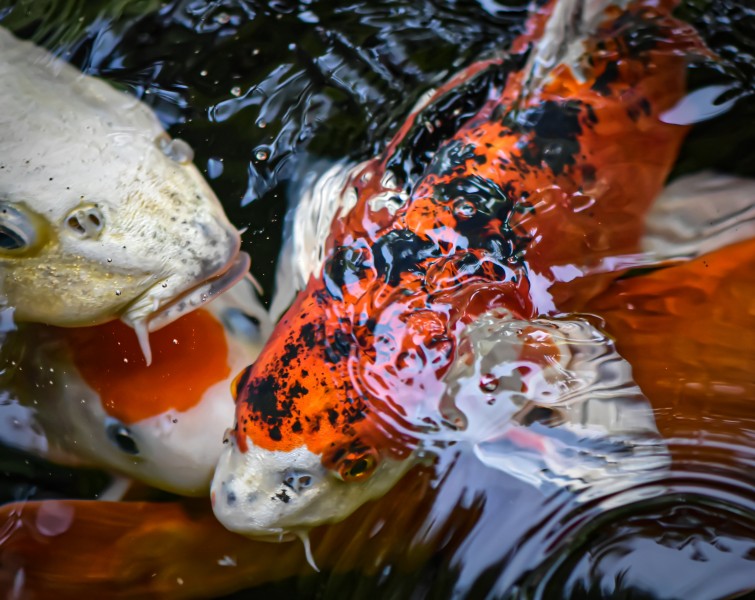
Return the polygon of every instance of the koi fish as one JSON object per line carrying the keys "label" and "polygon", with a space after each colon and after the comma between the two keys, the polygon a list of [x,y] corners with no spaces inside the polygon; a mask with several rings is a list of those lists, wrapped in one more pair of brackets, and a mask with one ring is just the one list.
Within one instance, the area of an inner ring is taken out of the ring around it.
{"label": "koi fish", "polygon": [[28,324],[17,332],[20,358],[6,361],[6,374],[13,373],[4,393],[14,389],[18,401],[5,401],[0,407],[0,437],[5,444],[18,447],[58,463],[101,468],[120,473],[153,486],[184,495],[208,495],[210,479],[222,447],[223,432],[232,418],[234,407],[227,395],[234,375],[257,356],[271,328],[249,280],[241,281],[208,306],[187,314],[151,335],[155,359],[148,368],[131,330],[118,320],[86,328],[55,328]]}
{"label": "koi fish", "polygon": [[[80,598],[82,593],[101,593],[110,597],[157,596],[164,598],[215,597],[255,585],[307,574],[300,546],[292,544],[278,546],[273,553],[256,540],[246,540],[220,527],[207,507],[184,503],[55,501],[12,503],[0,508],[4,537],[0,549],[0,587],[34,593],[41,597]],[[604,318],[622,353],[631,361],[632,373],[654,406],[660,408],[658,425],[667,437],[685,436],[694,441],[704,440],[712,433],[731,433],[739,418],[752,419],[750,404],[727,403],[722,413],[720,381],[743,386],[742,398],[755,393],[751,375],[755,344],[740,344],[743,334],[750,336],[755,332],[751,311],[741,310],[741,300],[755,298],[755,240],[750,240],[669,268],[614,282],[605,293],[591,301],[586,309]],[[440,537],[437,545],[448,548],[448,527],[439,527],[437,512],[422,512],[434,503],[434,487],[420,475],[402,480],[387,496],[341,523],[315,532],[315,554],[318,565],[328,570],[373,572],[377,565],[404,565],[411,562],[406,553],[411,547],[413,565],[421,561],[417,554],[434,552],[427,538],[429,517]],[[658,328],[670,332],[671,349],[657,343]],[[653,309],[666,301],[675,310]],[[424,540],[424,544],[408,544],[407,540]],[[686,451],[678,445],[673,452]]]}
{"label": "koi fish", "polygon": [[[566,290],[579,287],[581,277],[611,268],[613,256],[639,254],[645,214],[662,189],[688,128],[664,122],[662,116],[685,97],[685,70],[691,57],[706,53],[694,29],[670,16],[671,3],[559,1],[531,16],[526,33],[512,45],[509,61],[490,61],[472,67],[440,94],[487,76],[492,83],[483,103],[430,157],[407,154],[406,142],[423,122],[421,112],[413,114],[382,155],[346,174],[340,212],[332,223],[319,266],[277,326],[259,358],[236,380],[236,425],[230,432],[212,484],[213,509],[227,528],[251,536],[304,535],[312,526],[341,520],[365,502],[386,493],[426,451],[426,447],[459,427],[441,406],[448,375],[464,356],[459,349],[464,331],[490,313],[519,323],[559,314]],[[530,350],[525,340],[519,351],[524,358]]]}
{"label": "koi fish", "polygon": [[150,359],[148,332],[167,324],[229,287],[248,271],[250,257],[240,252],[240,235],[227,218],[217,198],[192,162],[193,152],[186,142],[168,137],[152,110],[140,101],[82,73],[29,42],[21,41],[0,27],[0,128],[4,132],[0,140],[0,297],[3,306],[12,307],[15,320],[71,327],[92,325],[119,318],[136,330],[148,363]]}

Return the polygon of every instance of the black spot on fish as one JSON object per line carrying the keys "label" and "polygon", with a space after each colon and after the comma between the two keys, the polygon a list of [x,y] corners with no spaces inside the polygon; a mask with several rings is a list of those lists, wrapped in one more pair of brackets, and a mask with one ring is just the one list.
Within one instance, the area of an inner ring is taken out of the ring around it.
{"label": "black spot on fish", "polygon": [[288,495],[285,490],[281,490],[280,492],[275,495],[275,497],[285,503],[288,503],[291,499]]}
{"label": "black spot on fish", "polygon": [[592,89],[604,96],[611,96],[611,91],[609,84],[614,82],[619,78],[618,63],[613,61],[606,64],[604,71],[598,76],[593,84]]}
{"label": "black spot on fish", "polygon": [[291,343],[289,343],[284,346],[284,353],[281,357],[281,359],[284,363],[288,363],[292,360],[298,356],[299,350],[298,345]]}
{"label": "black spot on fish", "polygon": [[325,355],[327,360],[332,363],[335,363],[349,356],[351,351],[352,341],[351,336],[342,330],[337,330],[332,337],[327,340],[325,346]]}
{"label": "black spot on fish", "polygon": [[508,124],[509,126],[525,135],[521,147],[521,154],[526,163],[536,168],[544,163],[556,174],[562,173],[566,167],[575,163],[575,156],[579,154],[580,148],[578,136],[583,132],[580,120],[583,106],[581,102],[575,101],[560,102],[546,101],[517,115],[516,121]]}
{"label": "black spot on fish", "polygon": [[421,272],[422,268],[419,263],[427,258],[440,256],[440,252],[436,245],[430,241],[423,240],[416,234],[409,230],[396,230],[390,232],[379,239],[373,247],[374,263],[379,277],[383,277],[390,286],[397,286],[403,273],[412,272]]}
{"label": "black spot on fish", "polygon": [[471,145],[467,145],[458,140],[452,140],[437,151],[425,172],[426,174],[445,175],[451,173],[456,169],[460,169],[464,172],[464,166],[467,160],[472,160],[476,158],[475,147]]}
{"label": "black spot on fish", "polygon": [[300,338],[307,348],[311,350],[317,345],[316,329],[313,323],[306,323],[301,327],[300,334]]}
{"label": "black spot on fish", "polygon": [[304,396],[309,393],[308,389],[301,385],[301,383],[297,381],[289,388],[289,396],[296,399]]}
{"label": "black spot on fish", "polygon": [[502,87],[509,72],[519,64],[513,60],[507,60],[503,64],[491,65],[447,92],[421,111],[417,116],[412,127],[399,144],[387,162],[387,168],[396,174],[398,180],[410,187],[413,181],[423,173],[441,144],[450,138],[468,121],[480,111],[493,88]]}
{"label": "black spot on fish", "polygon": [[263,378],[256,378],[250,381],[249,385],[244,388],[245,396],[240,397],[240,401],[246,401],[249,407],[252,420],[262,422],[269,426],[269,436],[276,441],[280,441],[281,435],[279,428],[285,420],[293,416],[293,400],[284,394],[280,394],[280,387],[275,376],[268,376]]}
{"label": "black spot on fish", "polygon": [[344,246],[340,246],[334,250],[333,254],[325,263],[323,270],[323,277],[326,288],[331,295],[338,300],[343,300],[342,288],[346,285],[357,283],[363,279],[366,268],[365,263],[365,254],[354,248]]}

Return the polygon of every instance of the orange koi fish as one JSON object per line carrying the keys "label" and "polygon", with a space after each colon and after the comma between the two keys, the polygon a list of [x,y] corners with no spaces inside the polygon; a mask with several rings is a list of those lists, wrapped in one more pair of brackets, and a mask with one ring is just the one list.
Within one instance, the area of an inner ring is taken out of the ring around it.
{"label": "orange koi fish", "polygon": [[[213,597],[269,582],[309,573],[300,544],[282,544],[271,552],[267,543],[244,539],[221,528],[206,506],[189,499],[179,503],[63,501],[16,503],[0,507],[3,536],[0,545],[0,588],[40,597],[81,598],[83,593],[106,595],[113,598],[158,597],[165,599]],[[753,310],[741,310],[742,300],[755,298],[755,241],[751,240],[651,274],[617,281],[585,308],[605,319],[607,328],[619,338],[619,348],[631,362],[633,373],[654,406],[661,409],[658,424],[665,436],[703,440],[716,433],[731,434],[738,419],[752,419],[750,404],[722,403],[718,382],[728,381],[741,386],[743,397],[754,396],[751,369],[755,356]],[[435,523],[436,538],[427,545],[415,543],[428,535],[427,519],[438,515],[426,508],[434,503],[433,487],[428,484],[429,469],[417,469],[415,477],[405,477],[383,499],[364,507],[341,523],[312,532],[315,560],[323,569],[356,570],[379,573],[379,566],[396,565],[409,572],[429,557],[434,548],[447,547],[450,527]],[[658,330],[668,331],[671,346],[658,344]]]}
{"label": "orange koi fish", "polygon": [[343,186],[344,207],[330,227],[321,262],[276,328],[259,358],[236,381],[236,424],[229,434],[211,488],[216,517],[229,529],[252,536],[303,535],[313,526],[342,519],[366,501],[384,495],[423,453],[420,440],[434,431],[455,428],[440,406],[449,373],[459,357],[459,338],[471,324],[490,314],[524,322],[556,314],[582,276],[611,270],[612,257],[639,253],[644,216],[665,183],[688,127],[664,122],[663,116],[685,97],[685,70],[692,56],[706,52],[694,29],[672,17],[670,1],[590,2],[560,0],[531,17],[526,33],[514,43],[508,60],[474,66],[444,91],[452,91],[487,73],[492,82],[483,105],[428,157],[408,157],[404,146],[423,114],[415,113],[382,155],[351,171]]}
{"label": "orange koi fish", "polygon": [[93,327],[66,329],[29,325],[17,333],[25,347],[18,362],[14,362],[15,374],[11,385],[19,401],[0,406],[2,441],[63,464],[92,466],[115,471],[160,488],[185,495],[207,495],[214,466],[222,448],[223,432],[233,413],[233,403],[226,397],[234,374],[257,356],[270,327],[249,281],[242,281],[208,306],[189,313],[152,334],[153,362],[148,368],[136,337],[127,325],[116,321]]}

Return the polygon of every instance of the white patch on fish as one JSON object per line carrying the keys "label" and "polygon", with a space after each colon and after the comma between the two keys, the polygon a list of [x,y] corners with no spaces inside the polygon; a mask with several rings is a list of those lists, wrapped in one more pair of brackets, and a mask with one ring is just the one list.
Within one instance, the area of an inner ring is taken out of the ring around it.
{"label": "white patch on fish", "polygon": [[[22,325],[18,333],[26,345],[18,364],[19,369],[3,384],[10,391],[6,402],[0,399],[0,423],[19,423],[18,427],[0,427],[0,442],[59,463],[75,466],[91,466],[122,473],[142,482],[183,495],[207,495],[214,468],[223,449],[223,432],[234,417],[234,405],[229,391],[232,379],[258,355],[272,328],[264,309],[256,298],[252,283],[247,280],[235,285],[206,309],[223,324],[228,348],[229,375],[207,388],[197,404],[183,412],[173,409],[134,423],[123,423],[108,414],[99,396],[82,377],[72,362],[70,349],[55,329],[33,324]],[[191,385],[191,374],[186,374],[187,385]]]}

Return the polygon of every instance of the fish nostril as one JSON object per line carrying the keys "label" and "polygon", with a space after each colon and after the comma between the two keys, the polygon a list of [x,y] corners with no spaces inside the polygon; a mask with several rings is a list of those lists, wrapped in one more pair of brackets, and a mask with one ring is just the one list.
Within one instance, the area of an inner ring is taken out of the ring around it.
{"label": "fish nostril", "polygon": [[80,206],[69,213],[65,222],[70,231],[83,239],[96,239],[100,234],[104,227],[104,218],[102,213],[97,206],[89,205],[91,206]]}
{"label": "fish nostril", "polygon": [[304,473],[289,473],[284,477],[283,482],[285,486],[298,493],[310,487],[313,483],[313,479],[311,475]]}

